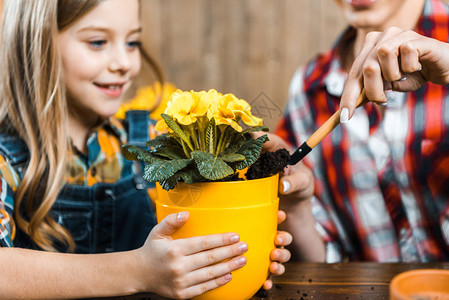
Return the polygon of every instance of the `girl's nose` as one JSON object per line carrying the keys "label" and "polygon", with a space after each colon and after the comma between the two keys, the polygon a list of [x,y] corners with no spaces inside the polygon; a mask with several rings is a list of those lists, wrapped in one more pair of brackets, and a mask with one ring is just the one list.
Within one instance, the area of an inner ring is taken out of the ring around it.
{"label": "girl's nose", "polygon": [[109,67],[112,72],[116,72],[118,71],[124,73],[126,73],[131,67],[131,62],[130,55],[131,55],[128,50],[125,46],[119,46],[114,48],[114,50],[111,56]]}

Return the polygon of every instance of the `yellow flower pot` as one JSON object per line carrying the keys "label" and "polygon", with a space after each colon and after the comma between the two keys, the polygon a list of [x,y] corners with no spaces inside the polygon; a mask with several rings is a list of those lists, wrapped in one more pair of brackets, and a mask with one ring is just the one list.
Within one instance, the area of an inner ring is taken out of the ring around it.
{"label": "yellow flower pot", "polygon": [[179,182],[175,189],[168,192],[164,190],[157,184],[158,197],[156,203],[157,218],[159,223],[166,215],[182,211],[189,211],[190,217],[184,226],[174,235],[174,239],[228,232],[237,232],[250,248],[245,255],[248,263],[240,269],[232,272],[233,279],[223,286],[199,296],[193,299],[230,299],[234,300],[243,299],[248,299],[254,295],[263,284],[267,277],[270,260],[270,251],[275,248],[274,241],[277,229],[277,214],[279,201],[278,194],[278,175],[267,178],[245,181],[199,183],[190,185]]}

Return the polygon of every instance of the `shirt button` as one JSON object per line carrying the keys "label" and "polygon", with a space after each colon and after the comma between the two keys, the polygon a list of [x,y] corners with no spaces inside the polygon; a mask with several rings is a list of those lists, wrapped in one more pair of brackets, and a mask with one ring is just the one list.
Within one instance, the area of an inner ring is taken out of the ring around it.
{"label": "shirt button", "polygon": [[96,176],[97,172],[97,168],[96,167],[92,167],[91,171],[91,175],[94,176]]}

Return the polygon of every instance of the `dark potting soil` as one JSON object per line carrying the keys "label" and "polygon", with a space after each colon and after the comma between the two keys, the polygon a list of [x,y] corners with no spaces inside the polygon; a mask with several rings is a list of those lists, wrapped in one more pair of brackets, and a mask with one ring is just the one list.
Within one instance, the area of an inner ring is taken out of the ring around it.
{"label": "dark potting soil", "polygon": [[245,177],[249,180],[252,179],[256,179],[268,177],[274,175],[283,171],[283,170],[288,164],[290,160],[290,156],[289,152],[285,149],[280,149],[274,152],[266,152],[262,153],[258,159],[248,170]]}

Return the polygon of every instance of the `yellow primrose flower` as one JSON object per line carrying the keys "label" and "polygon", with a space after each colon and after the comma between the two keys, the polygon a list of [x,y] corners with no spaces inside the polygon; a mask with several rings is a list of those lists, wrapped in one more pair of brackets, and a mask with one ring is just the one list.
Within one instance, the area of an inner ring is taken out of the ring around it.
{"label": "yellow primrose flower", "polygon": [[245,124],[249,126],[262,126],[263,124],[263,120],[264,119],[253,116],[251,112],[251,106],[244,100],[236,98],[233,94],[229,94],[224,96],[224,97],[228,96],[234,98],[234,100],[229,102],[228,105],[228,109],[230,109],[236,117],[240,117]]}
{"label": "yellow primrose flower", "polygon": [[[209,109],[212,103],[217,102],[222,95],[215,90],[211,89],[212,90],[196,92],[194,91],[186,92],[179,90],[172,94],[171,98],[167,104],[167,107],[164,113],[170,116],[181,125],[189,125],[195,123],[199,117],[206,116]],[[168,127],[163,120],[159,120],[155,127],[156,131],[164,131],[168,129]]]}
{"label": "yellow primrose flower", "polygon": [[208,113],[208,119],[215,118],[215,125],[229,125],[237,131],[241,133],[242,129],[241,127],[236,121],[236,116],[233,112],[229,107],[231,102],[238,100],[233,94],[227,94],[221,97],[220,97],[218,101],[213,103],[212,104]]}
{"label": "yellow primrose flower", "polygon": [[239,132],[243,131],[241,127],[237,122],[240,117],[244,123],[250,126],[259,126],[263,124],[262,119],[257,117],[253,116],[250,110],[251,108],[249,104],[244,100],[239,99],[232,94],[226,94],[221,97],[218,102],[211,105],[211,108],[208,112],[208,118],[214,118],[217,125],[224,124],[229,125]]}
{"label": "yellow primrose flower", "polygon": [[116,111],[115,117],[122,119],[125,119],[126,112],[130,110],[152,110],[156,102],[158,96],[161,95],[162,99],[157,108],[156,108],[150,113],[150,117],[155,120],[161,120],[160,114],[166,109],[168,100],[169,100],[171,95],[176,89],[174,85],[170,83],[165,83],[161,92],[161,82],[157,82],[153,85],[145,86],[138,89],[135,97],[123,103],[122,104],[117,112]]}
{"label": "yellow primrose flower", "polygon": [[164,113],[172,117],[176,121],[180,124],[185,125],[189,125],[195,122],[198,117],[206,115],[210,104],[205,101],[204,97],[201,97],[200,93],[194,92],[195,91],[188,92],[184,92],[178,89],[172,96],[167,105],[167,108]]}

